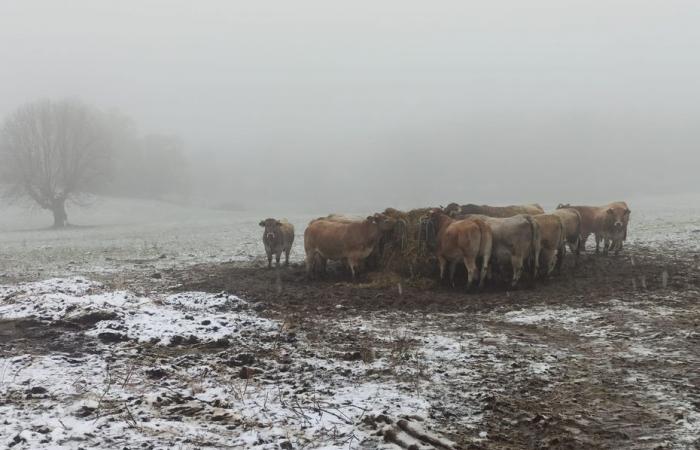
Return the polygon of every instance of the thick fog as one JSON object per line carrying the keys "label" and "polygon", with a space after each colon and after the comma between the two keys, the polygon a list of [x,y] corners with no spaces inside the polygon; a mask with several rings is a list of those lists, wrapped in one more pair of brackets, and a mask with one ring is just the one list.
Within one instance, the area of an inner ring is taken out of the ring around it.
{"label": "thick fog", "polygon": [[77,98],[97,107],[126,114],[145,132],[179,137],[191,167],[191,200],[202,204],[307,211],[371,211],[389,206],[406,207],[462,202],[597,202],[668,193],[699,192],[698,169],[700,165],[700,4],[696,1],[612,1],[520,0],[467,2],[385,1],[245,1],[21,1],[0,2],[0,116],[4,117],[28,101],[44,98]]}

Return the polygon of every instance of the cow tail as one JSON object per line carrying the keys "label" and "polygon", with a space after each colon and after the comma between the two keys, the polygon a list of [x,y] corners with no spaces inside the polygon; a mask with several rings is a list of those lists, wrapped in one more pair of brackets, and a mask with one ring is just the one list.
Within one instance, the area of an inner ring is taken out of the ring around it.
{"label": "cow tail", "polygon": [[480,230],[481,236],[479,253],[482,258],[482,264],[480,270],[487,270],[489,265],[492,251],[493,243],[493,236],[492,231],[489,225],[482,220],[476,220]]}
{"label": "cow tail", "polygon": [[532,271],[533,279],[537,277],[539,270],[540,237],[540,233],[539,226],[535,221],[531,215],[525,215],[526,219],[530,225],[532,237],[531,243],[530,254],[530,260],[532,267]]}
{"label": "cow tail", "polygon": [[560,217],[559,219],[561,231],[561,235],[560,248],[564,249],[567,241],[566,228],[563,221]]}
{"label": "cow tail", "polygon": [[577,239],[576,240],[576,253],[577,257],[580,253],[581,249],[581,235],[582,219],[581,215],[579,211],[575,209],[572,209],[573,212],[574,210],[578,219],[577,223],[576,232]]}
{"label": "cow tail", "polygon": [[561,231],[561,236],[557,254],[557,265],[559,271],[562,264],[565,256],[568,237],[566,233],[566,228],[563,219],[559,218],[560,227]]}

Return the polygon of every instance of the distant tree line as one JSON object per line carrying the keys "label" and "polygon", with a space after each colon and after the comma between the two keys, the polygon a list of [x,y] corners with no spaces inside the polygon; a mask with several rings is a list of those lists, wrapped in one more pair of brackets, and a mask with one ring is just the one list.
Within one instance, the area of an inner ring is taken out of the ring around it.
{"label": "distant tree line", "polygon": [[141,135],[130,119],[122,114],[103,111],[76,100],[43,100],[24,105],[6,118],[0,129],[0,182],[7,187],[5,195],[14,199],[27,198],[40,207],[53,213],[55,228],[62,228],[68,224],[67,203],[83,205],[96,195],[107,195],[170,199],[180,199],[188,197],[190,186],[189,166],[185,157],[183,142],[175,136]]}

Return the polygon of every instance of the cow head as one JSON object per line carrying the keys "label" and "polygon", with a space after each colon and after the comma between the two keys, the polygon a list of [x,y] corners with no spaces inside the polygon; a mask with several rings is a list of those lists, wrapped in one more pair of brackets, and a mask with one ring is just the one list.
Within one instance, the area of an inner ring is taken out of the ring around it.
{"label": "cow head", "polygon": [[616,230],[623,230],[627,224],[629,218],[630,210],[626,208],[616,207],[612,207],[607,209],[607,213],[608,219]]}
{"label": "cow head", "polygon": [[460,205],[456,203],[452,202],[453,203],[449,203],[446,207],[442,208],[442,211],[446,214],[452,216],[459,213],[461,209]]}
{"label": "cow head", "polygon": [[381,213],[377,213],[372,216],[368,216],[367,219],[368,222],[377,224],[379,229],[384,232],[389,231],[393,229],[397,222],[398,221],[394,218]]}
{"label": "cow head", "polygon": [[259,225],[265,229],[264,233],[264,237],[268,240],[273,241],[279,235],[280,231],[281,222],[277,220],[272,218],[268,218],[260,222]]}

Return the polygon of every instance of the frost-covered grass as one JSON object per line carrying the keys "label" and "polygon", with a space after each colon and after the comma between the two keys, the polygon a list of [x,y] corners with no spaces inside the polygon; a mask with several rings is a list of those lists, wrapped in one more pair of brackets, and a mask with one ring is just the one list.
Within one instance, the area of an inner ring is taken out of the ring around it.
{"label": "frost-covered grass", "polygon": [[[312,214],[300,214],[288,211],[236,212],[181,206],[155,201],[104,198],[86,209],[72,208],[69,212],[70,222],[79,226],[59,231],[47,229],[51,221],[45,211],[21,209],[17,206],[2,205],[0,220],[0,276],[9,279],[44,279],[51,276],[69,276],[77,274],[116,273],[125,270],[157,270],[205,262],[238,261],[242,262],[263,261],[265,257],[258,221],[266,217],[286,217],[296,227],[296,238],[291,257],[295,261],[303,261],[303,231],[310,220],[329,211]],[[700,250],[700,199],[696,196],[677,196],[629,201],[633,211],[628,242],[668,250]],[[589,248],[594,244],[591,237]]]}
{"label": "frost-covered grass", "polygon": [[74,208],[69,212],[70,222],[77,226],[62,230],[47,229],[51,222],[44,211],[27,211],[16,206],[3,206],[3,213],[0,218],[0,276],[9,279],[43,279],[50,276],[69,276],[78,273],[114,273],[126,270],[157,270],[206,262],[233,261],[248,262],[265,259],[265,254],[261,239],[262,232],[258,224],[261,219],[272,216],[288,218],[296,227],[296,237],[292,258],[297,261],[303,258],[303,231],[309,220],[318,215],[290,214],[286,211],[236,212],[181,206],[155,201],[106,198],[85,209]]}

